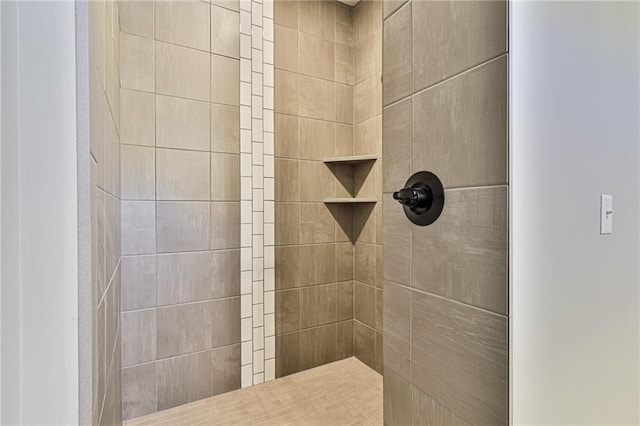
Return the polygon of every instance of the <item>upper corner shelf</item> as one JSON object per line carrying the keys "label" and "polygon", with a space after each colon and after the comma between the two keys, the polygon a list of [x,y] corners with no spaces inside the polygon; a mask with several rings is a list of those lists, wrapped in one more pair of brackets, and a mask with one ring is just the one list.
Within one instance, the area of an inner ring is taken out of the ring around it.
{"label": "upper corner shelf", "polygon": [[377,156],[373,155],[357,155],[353,156],[335,157],[322,159],[324,163],[330,163],[351,164],[357,164],[367,162],[372,162],[377,160]]}

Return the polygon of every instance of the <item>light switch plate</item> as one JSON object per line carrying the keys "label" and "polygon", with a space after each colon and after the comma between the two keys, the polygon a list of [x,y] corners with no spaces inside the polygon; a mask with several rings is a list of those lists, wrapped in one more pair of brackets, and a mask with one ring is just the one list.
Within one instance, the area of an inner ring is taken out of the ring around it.
{"label": "light switch plate", "polygon": [[600,227],[600,235],[607,235],[612,234],[613,218],[613,197],[610,195],[601,195],[601,204]]}

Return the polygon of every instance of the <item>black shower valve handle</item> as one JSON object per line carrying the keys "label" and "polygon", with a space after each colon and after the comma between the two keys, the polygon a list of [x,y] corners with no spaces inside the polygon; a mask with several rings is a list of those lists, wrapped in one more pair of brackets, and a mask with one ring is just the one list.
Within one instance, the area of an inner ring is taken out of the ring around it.
{"label": "black shower valve handle", "polygon": [[428,207],[431,202],[431,191],[427,188],[409,187],[405,188],[393,193],[393,198],[398,201],[398,202],[411,208],[421,208]]}

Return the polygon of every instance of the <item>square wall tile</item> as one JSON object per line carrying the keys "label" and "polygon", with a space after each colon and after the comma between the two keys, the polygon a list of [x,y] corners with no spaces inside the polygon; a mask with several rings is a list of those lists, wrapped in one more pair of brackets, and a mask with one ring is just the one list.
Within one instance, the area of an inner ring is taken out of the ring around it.
{"label": "square wall tile", "polygon": [[156,143],[158,147],[205,151],[210,149],[210,105],[206,102],[185,99],[160,95],[156,95]]}
{"label": "square wall tile", "polygon": [[240,247],[240,202],[213,202],[211,205],[211,245],[212,249],[234,249]]}
{"label": "square wall tile", "polygon": [[122,369],[122,399],[123,419],[127,420],[156,412],[156,363],[149,363]]}
{"label": "square wall tile", "polygon": [[154,34],[154,3],[150,1],[140,1],[132,0],[118,3],[119,19],[121,31],[149,38],[153,38]]}
{"label": "square wall tile", "polygon": [[153,361],[156,359],[156,309],[147,309],[138,311],[125,312],[121,314],[122,328],[122,365],[125,367],[146,362]]}
{"label": "square wall tile", "polygon": [[239,107],[215,104],[211,104],[211,151],[215,152],[236,153],[240,152],[240,114]]}
{"label": "square wall tile", "polygon": [[157,175],[157,200],[185,200],[194,201],[210,199],[210,153],[201,152],[163,149],[156,149]]}
{"label": "square wall tile", "polygon": [[211,331],[213,327],[211,302],[205,301],[180,305],[157,308],[157,349],[159,359],[208,349],[212,348]]}
{"label": "square wall tile", "polygon": [[143,147],[137,146],[121,145],[121,198],[127,200],[151,200],[155,199],[155,153],[153,147]]}
{"label": "square wall tile", "polygon": [[156,73],[156,93],[197,100],[210,101],[210,54],[206,52],[161,42],[156,42],[156,55],[155,59]]}
{"label": "square wall tile", "polygon": [[192,354],[160,360],[156,363],[157,409],[163,410],[212,396],[211,371],[211,350]]}
{"label": "square wall tile", "polygon": [[156,247],[155,221],[156,217],[155,202],[151,201],[123,201],[121,204],[121,233],[122,255],[134,255],[155,253]]}
{"label": "square wall tile", "polygon": [[121,257],[121,281],[122,303],[121,307],[123,312],[133,310],[154,307],[156,303],[156,259],[155,255],[142,256]]}
{"label": "square wall tile", "polygon": [[209,51],[209,34],[210,30],[209,11],[209,4],[200,1],[186,0],[179,1],[162,1],[154,2],[155,8],[155,35],[156,39],[170,43],[201,50]]}
{"label": "square wall tile", "polygon": [[211,101],[216,103],[235,106],[239,106],[239,98],[240,94],[239,85],[240,78],[239,69],[239,60],[221,56],[215,54],[211,56],[211,73],[210,77],[211,81]]}
{"label": "square wall tile", "polygon": [[[155,127],[154,94],[122,88],[120,96],[120,116],[121,120],[120,137],[120,143],[128,145],[134,145],[155,146]],[[91,120],[92,125],[95,120]]]}
{"label": "square wall tile", "polygon": [[233,154],[211,153],[211,200],[216,201],[240,201],[240,156],[237,154]]}
{"label": "square wall tile", "polygon": [[211,5],[211,52],[216,54],[235,58],[239,58],[240,33],[239,12]]}
{"label": "square wall tile", "polygon": [[158,253],[168,252],[189,251],[206,250],[210,249],[210,240],[211,214],[209,202],[157,202],[157,223]]}
{"label": "square wall tile", "polygon": [[232,297],[234,298],[218,299],[211,302],[213,319],[213,324],[217,325],[211,328],[212,336],[212,343],[214,348],[231,345],[241,342],[240,301],[240,297]]}
{"label": "square wall tile", "polygon": [[154,63],[154,41],[151,39],[130,34],[122,33],[120,37],[120,50],[121,54],[120,69],[120,83],[122,88],[129,89],[135,89],[153,93],[155,86]]}

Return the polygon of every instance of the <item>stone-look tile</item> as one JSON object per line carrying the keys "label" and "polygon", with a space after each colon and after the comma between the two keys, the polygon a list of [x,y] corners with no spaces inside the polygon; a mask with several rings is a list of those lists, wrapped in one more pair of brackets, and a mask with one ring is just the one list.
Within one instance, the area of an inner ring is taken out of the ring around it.
{"label": "stone-look tile", "polygon": [[147,308],[155,306],[156,300],[156,259],[154,254],[149,256],[122,257],[121,262],[121,273],[122,311],[126,311]]}
{"label": "stone-look tile", "polygon": [[156,181],[157,185],[156,192],[158,200],[180,200],[189,201],[210,200],[210,153],[179,150],[156,149]]}
{"label": "stone-look tile", "polygon": [[354,312],[353,299],[354,285],[353,281],[347,281],[345,282],[340,282],[336,284],[337,321],[342,321],[352,319],[354,318]]}
{"label": "stone-look tile", "polygon": [[301,75],[299,77],[299,115],[302,117],[319,119],[320,120],[335,121],[336,115],[336,110],[335,83],[312,77]]}
{"label": "stone-look tile", "polygon": [[157,247],[158,253],[206,250],[211,248],[210,239],[211,215],[210,203],[206,202],[157,202]]}
{"label": "stone-look tile", "polygon": [[209,72],[210,62],[208,53],[162,42],[155,42],[156,93],[175,96],[197,100],[208,101],[210,89],[210,76]]}
{"label": "stone-look tile", "polygon": [[300,246],[300,258],[305,260],[301,262],[301,285],[303,286],[327,283],[336,282],[335,253],[335,244],[331,244],[325,244]]}
{"label": "stone-look tile", "polygon": [[214,348],[240,343],[240,297],[231,297],[233,298],[219,299],[211,301],[213,315],[212,315],[214,327],[212,327],[212,344]]}
{"label": "stone-look tile", "polygon": [[395,101],[410,95],[411,89],[411,1],[403,6],[400,10],[384,22],[383,51],[383,67],[386,77],[383,81],[383,104],[387,105]]}
{"label": "stone-look tile", "polygon": [[375,290],[375,327],[376,331],[381,332],[383,331],[383,291],[377,287]]}
{"label": "stone-look tile", "polygon": [[345,204],[334,204],[328,206],[336,222],[336,242],[348,242],[355,241],[353,229],[353,206]]}
{"label": "stone-look tile", "polygon": [[354,83],[356,84],[360,83],[377,72],[382,71],[380,66],[382,39],[380,32],[376,31],[377,32],[367,35],[357,35],[361,39],[355,47],[354,51],[355,55],[354,60]]}
{"label": "stone-look tile", "polygon": [[300,331],[300,368],[303,370],[325,364],[336,360],[337,350],[337,328],[336,323]]}
{"label": "stone-look tile", "polygon": [[122,332],[122,363],[125,367],[133,365],[156,360],[156,309],[147,309],[138,311],[124,312],[121,314]]}
{"label": "stone-look tile", "polygon": [[411,319],[410,315],[411,303],[411,295],[410,290],[387,282],[385,283],[384,298],[384,334],[385,342],[384,349],[385,367],[394,371],[406,380],[410,380],[410,360],[411,354],[410,339]]}
{"label": "stone-look tile", "polygon": [[291,290],[276,291],[275,296],[275,307],[276,305],[275,322],[276,334],[282,334],[300,330],[300,289],[295,289]]}
{"label": "stone-look tile", "polygon": [[154,149],[150,147],[146,147],[121,145],[121,195],[122,199],[135,200],[153,200],[155,197],[155,160]]}
{"label": "stone-look tile", "polygon": [[298,72],[298,32],[294,30],[280,25],[275,25],[274,30],[275,44],[274,42],[275,54],[275,59],[274,66],[279,69],[294,72]]}
{"label": "stone-look tile", "polygon": [[493,61],[423,92],[413,98],[413,170],[428,170],[438,175],[446,188],[455,187],[503,184],[507,182],[507,60],[504,56]]}
{"label": "stone-look tile", "polygon": [[300,161],[300,201],[305,202],[321,202],[326,198],[334,196],[336,190],[335,177],[327,165],[319,161]]}
{"label": "stone-look tile", "polygon": [[153,92],[155,87],[154,62],[154,41],[151,39],[130,34],[122,33],[120,37],[120,84],[122,88],[129,89],[135,89],[149,92]]}
{"label": "stone-look tile", "polygon": [[216,299],[218,298],[240,296],[240,250],[225,250],[223,251],[216,251],[211,253],[212,263],[212,298]]}
{"label": "stone-look tile", "polygon": [[380,161],[372,164],[364,164],[354,169],[354,195],[362,197],[371,197],[379,199],[381,194],[381,185],[380,178],[381,174],[380,169]]}
{"label": "stone-look tile", "polygon": [[216,201],[240,201],[240,158],[239,154],[211,153],[211,200]]}
{"label": "stone-look tile", "polygon": [[162,254],[157,256],[157,305],[162,306],[211,299],[212,283],[215,278],[212,261],[212,252],[189,252],[185,253]]}
{"label": "stone-look tile", "polygon": [[212,348],[211,331],[213,327],[211,302],[207,301],[180,305],[161,307],[157,308],[157,353],[159,359],[208,349]]}
{"label": "stone-look tile", "polygon": [[122,369],[122,393],[123,419],[126,420],[152,413],[156,411],[156,363],[149,363]]}
{"label": "stone-look tile", "polygon": [[215,104],[211,104],[211,151],[215,152],[236,153],[240,152],[240,118],[239,107]]}
{"label": "stone-look tile", "polygon": [[234,249],[240,247],[240,202],[213,202],[211,205],[211,248],[215,250],[218,249]]}
{"label": "stone-look tile", "polygon": [[234,390],[239,389],[241,385],[241,345],[237,344],[235,345],[218,348],[213,350],[211,355],[212,367],[212,394],[216,395]]}
{"label": "stone-look tile", "polygon": [[105,324],[106,328],[105,334],[107,354],[106,359],[108,368],[112,364],[113,360],[113,352],[118,345],[116,344],[118,339],[118,327],[120,323],[120,317],[119,313],[121,312],[120,303],[120,268],[118,267],[115,272],[105,295],[106,305],[105,310],[106,320]]}
{"label": "stone-look tile", "polygon": [[301,322],[301,327],[306,328],[313,327],[330,323],[336,322],[337,306],[336,284],[329,284],[323,285],[306,287],[301,289],[301,306],[300,310]]}
{"label": "stone-look tile", "polygon": [[499,55],[507,49],[507,1],[469,2],[429,2],[419,1],[413,3],[412,59],[413,63],[413,90],[417,91]]}
{"label": "stone-look tile", "polygon": [[349,125],[341,124],[336,124],[335,141],[335,156],[348,156],[353,155],[353,126]]}
{"label": "stone-look tile", "polygon": [[278,89],[275,94],[275,105],[274,103],[275,112],[283,114],[298,115],[298,109],[299,105],[298,98],[298,74],[277,69],[275,71],[275,85]]}
{"label": "stone-look tile", "polygon": [[411,151],[412,147],[411,136],[411,111],[412,103],[411,99],[407,99],[388,107],[383,110],[382,125],[383,130],[382,159],[382,182],[383,192],[392,192],[404,187],[404,185],[410,176],[411,164]]}
{"label": "stone-look tile", "polygon": [[[156,248],[156,232],[155,227],[156,215],[155,202],[151,201],[121,201],[121,247],[122,255],[127,255],[150,254],[155,252]],[[109,238],[107,238],[107,253],[110,253],[109,246]],[[107,271],[109,271],[109,264],[111,263],[107,260]],[[107,195],[107,199],[111,198]]]}
{"label": "stone-look tile", "polygon": [[336,359],[342,359],[354,356],[353,355],[353,320],[346,321],[337,323],[337,350]]}
{"label": "stone-look tile", "polygon": [[411,222],[407,219],[402,206],[395,201],[390,194],[386,194],[383,198],[383,239],[384,243],[383,258],[383,277],[385,280],[409,286],[411,283],[411,248],[412,226]]}
{"label": "stone-look tile", "polygon": [[375,116],[380,114],[382,110],[382,98],[381,93],[382,85],[380,79],[380,75],[375,74],[354,86],[354,123],[358,124]]}
{"label": "stone-look tile", "polygon": [[279,378],[300,371],[300,332],[293,332],[295,333],[284,334],[276,336],[276,377]]}
{"label": "stone-look tile", "polygon": [[334,61],[335,69],[335,81],[344,84],[353,85],[354,79],[354,47],[351,45],[343,43],[336,43],[334,47],[335,55]]}
{"label": "stone-look tile", "polygon": [[382,11],[381,2],[362,2],[355,11],[354,16],[354,27],[355,39],[354,41],[356,45],[360,44],[370,36],[381,31],[381,25]]}
{"label": "stone-look tile", "polygon": [[295,203],[287,203],[275,202],[275,241],[276,245],[284,245],[299,244],[299,232],[300,212],[299,205]]}
{"label": "stone-look tile", "polygon": [[375,288],[361,283],[355,280],[354,287],[354,315],[355,319],[367,325],[372,328],[375,328],[375,317],[376,311]]}
{"label": "stone-look tile", "polygon": [[349,45],[354,45],[354,9],[338,3],[336,3],[335,12],[335,43],[343,43]]}
{"label": "stone-look tile", "polygon": [[285,26],[294,29],[298,29],[298,18],[299,8],[298,1],[293,1],[279,0],[274,2],[274,22],[279,25]]}
{"label": "stone-look tile", "polygon": [[300,244],[325,243],[335,242],[335,221],[330,211],[324,203],[302,203],[300,206]]}
{"label": "stone-look tile", "polygon": [[162,410],[177,406],[208,397],[212,395],[211,374],[211,351],[206,351],[162,360],[158,361],[156,369],[157,399],[157,409]]}
{"label": "stone-look tile", "polygon": [[353,122],[353,87],[349,85],[336,84],[336,121],[341,123],[352,124]]}
{"label": "stone-look tile", "polygon": [[413,424],[443,425],[460,426],[469,426],[470,424],[454,414],[448,409],[429,396],[420,391],[417,387],[411,386],[411,413],[413,420]]}
{"label": "stone-look tile", "polygon": [[298,158],[300,153],[299,130],[299,121],[298,117],[294,116],[279,114],[275,114],[275,153],[276,157],[289,158]]}
{"label": "stone-look tile", "polygon": [[208,151],[210,146],[209,138],[210,116],[209,103],[160,95],[156,95],[156,143],[158,147],[182,149]]}
{"label": "stone-look tile", "polygon": [[[386,424],[408,425],[412,424],[412,410],[411,387],[410,383],[406,381],[392,370],[385,368],[383,384],[384,388],[383,392],[384,396],[384,420]],[[444,425],[449,423],[439,423],[417,422],[419,424],[435,425],[437,424]]]}
{"label": "stone-look tile", "polygon": [[445,207],[439,221],[428,227],[412,227],[413,255],[412,286],[416,288],[506,315],[508,300],[507,292],[508,272],[508,214],[507,187],[491,187],[454,190],[446,190],[445,195]]}
{"label": "stone-look tile", "polygon": [[301,118],[299,122],[300,152],[300,158],[303,159],[320,161],[325,158],[334,156],[335,134],[335,123],[324,121],[311,119]]}
{"label": "stone-look tile", "polygon": [[508,409],[507,321],[505,317],[483,311],[431,295],[412,291],[412,341],[411,377],[414,384],[429,395],[438,395],[438,400],[455,413],[475,424],[506,424]]}
{"label": "stone-look tile", "polygon": [[374,286],[376,281],[375,272],[376,274],[376,266],[375,245],[358,243],[355,246],[355,280]]}
{"label": "stone-look tile", "polygon": [[371,328],[363,324],[356,320],[354,323],[354,356],[366,364],[373,369],[375,369],[376,359],[376,332]]}
{"label": "stone-look tile", "polygon": [[334,43],[318,36],[302,32],[299,35],[299,44],[298,48],[299,56],[299,73],[327,80],[334,80]]}
{"label": "stone-look tile", "polygon": [[[121,121],[120,134],[120,141],[122,144],[151,146],[155,145],[155,126],[154,95],[150,93],[126,89],[121,89],[120,98],[120,117]],[[92,125],[95,120],[91,120]]]}
{"label": "stone-look tile", "polygon": [[385,19],[387,18],[397,10],[404,4],[408,1],[406,0],[385,0],[382,2],[383,10],[383,18]]}
{"label": "stone-look tile", "polygon": [[276,264],[276,290],[283,290],[300,286],[300,246],[290,246],[282,247],[276,246],[275,250]]}
{"label": "stone-look tile", "polygon": [[[154,2],[155,6],[155,38],[157,40],[201,50],[209,51],[209,35],[210,31],[209,10],[209,4],[200,1],[188,0],[181,0],[179,1],[162,1]],[[238,27],[236,24],[236,34]]]}
{"label": "stone-look tile", "polygon": [[382,144],[382,120],[381,113],[372,118],[364,121],[354,126],[354,155],[380,155]]}
{"label": "stone-look tile", "polygon": [[375,244],[376,242],[375,230],[376,226],[376,218],[374,210],[375,209],[374,205],[365,205],[353,210],[353,217],[354,235],[359,243],[364,243]]}
{"label": "stone-look tile", "polygon": [[276,158],[275,161],[275,199],[278,201],[286,201],[293,202],[299,200],[300,178],[299,160],[282,159]]}
{"label": "stone-look tile", "polygon": [[239,46],[240,42],[239,21],[239,13],[228,9],[211,5],[211,52],[217,54],[234,58],[239,58]]}
{"label": "stone-look tile", "polygon": [[336,244],[336,264],[337,272],[336,270],[337,278],[336,276],[337,281],[342,281],[349,280],[353,279],[354,273],[353,262],[353,258],[354,248],[352,243],[347,242],[345,243],[340,243]]}
{"label": "stone-look tile", "polygon": [[314,34],[326,40],[333,41],[334,37],[335,4],[323,1],[301,1],[299,4],[299,31],[307,33]]}
{"label": "stone-look tile", "polygon": [[211,101],[215,103],[235,106],[239,106],[240,91],[239,86],[240,77],[239,60],[213,54],[211,57]]}
{"label": "stone-look tile", "polygon": [[154,4],[150,1],[129,0],[118,3],[119,19],[121,31],[149,38],[153,38],[154,34]]}

